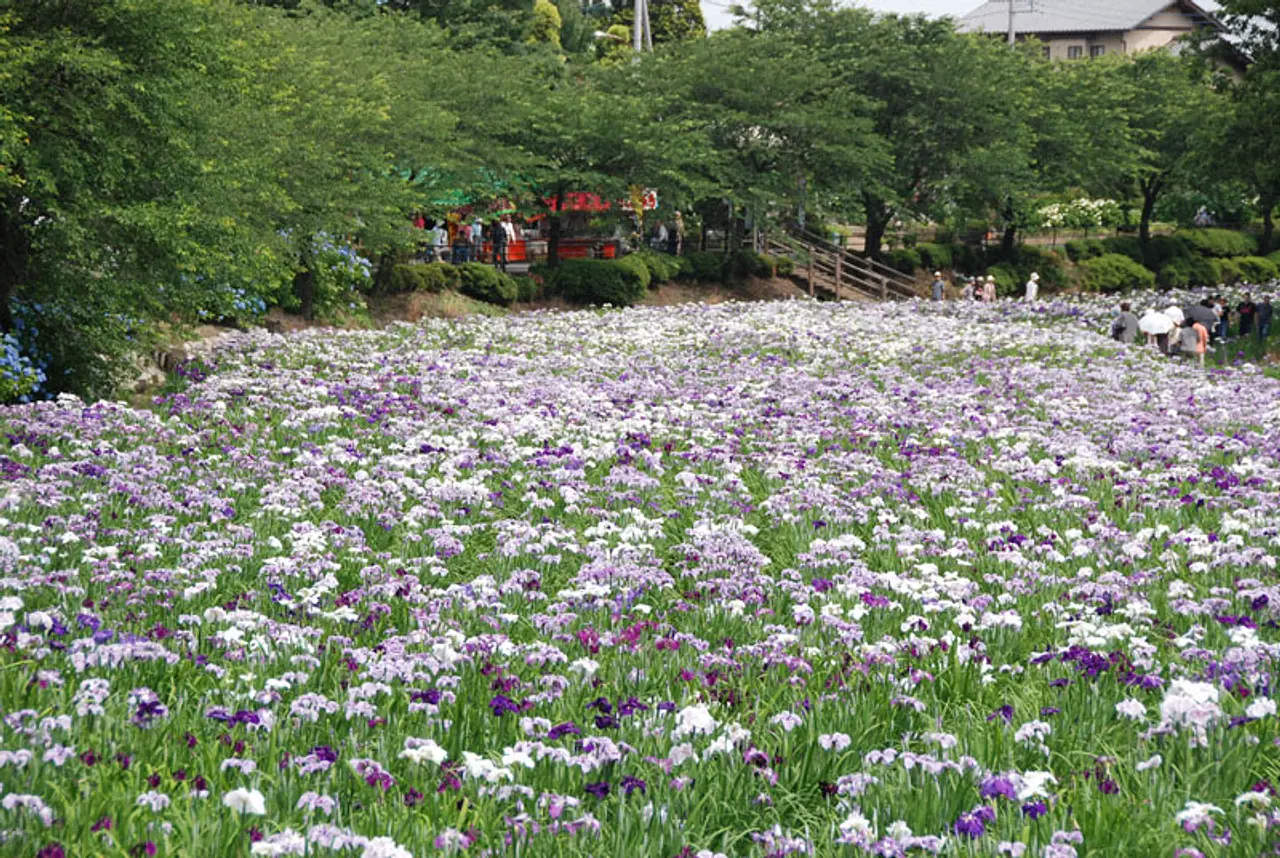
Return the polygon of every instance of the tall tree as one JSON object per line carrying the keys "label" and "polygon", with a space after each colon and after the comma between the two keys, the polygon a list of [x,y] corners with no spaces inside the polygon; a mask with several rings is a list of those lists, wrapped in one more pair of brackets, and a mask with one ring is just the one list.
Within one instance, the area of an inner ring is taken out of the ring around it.
{"label": "tall tree", "polygon": [[1134,165],[1131,181],[1142,201],[1138,236],[1145,252],[1150,240],[1150,229],[1156,205],[1165,194],[1194,180],[1205,144],[1206,118],[1214,114],[1212,102],[1214,96],[1206,66],[1198,60],[1163,51],[1149,51],[1124,59],[1117,68],[1119,89],[1128,120]]}

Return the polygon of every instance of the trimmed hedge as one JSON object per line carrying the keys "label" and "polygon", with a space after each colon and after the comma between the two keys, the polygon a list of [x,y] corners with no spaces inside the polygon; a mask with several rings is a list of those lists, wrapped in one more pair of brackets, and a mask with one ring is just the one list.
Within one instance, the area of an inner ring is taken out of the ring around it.
{"label": "trimmed hedge", "polygon": [[649,249],[645,249],[633,254],[629,258],[637,258],[644,262],[649,271],[651,283],[665,283],[674,280],[681,272],[684,266],[682,264],[683,260],[679,257]]}
{"label": "trimmed hedge", "polygon": [[700,281],[720,281],[724,279],[726,269],[727,259],[723,254],[702,251],[693,253],[687,256],[689,267],[684,274]]}
{"label": "trimmed hedge", "polygon": [[517,287],[517,300],[525,303],[533,301],[540,297],[542,293],[542,284],[532,276],[526,275],[514,275],[513,279]]}
{"label": "trimmed hedge", "polygon": [[1160,285],[1172,288],[1179,288],[1193,286],[1213,286],[1222,283],[1222,272],[1219,260],[1186,256],[1171,259],[1160,268],[1158,279]]}
{"label": "trimmed hedge", "polygon": [[519,288],[514,280],[508,275],[489,265],[482,263],[465,263],[456,267],[461,277],[460,290],[463,294],[481,301],[506,307],[515,301],[519,293]]}
{"label": "trimmed hedge", "polygon": [[568,301],[581,304],[610,304],[616,306],[630,306],[639,302],[645,297],[650,277],[649,270],[640,259],[634,259],[630,262],[625,258],[621,260],[604,260],[584,259],[564,260],[551,276],[551,287]]}
{"label": "trimmed hedge", "polygon": [[1169,263],[1175,260],[1192,258],[1192,253],[1187,244],[1174,235],[1160,235],[1150,237],[1144,261],[1145,266],[1154,270],[1160,270]]}
{"label": "trimmed hedge", "polygon": [[461,284],[460,274],[456,267],[447,263],[430,263],[428,264],[400,264],[393,268],[389,282],[389,291],[394,294],[400,294],[421,291],[438,293],[451,289],[457,289]]}
{"label": "trimmed hedge", "polygon": [[1235,260],[1245,276],[1246,282],[1255,285],[1265,283],[1280,277],[1280,263],[1267,257],[1248,256]]}
{"label": "trimmed hedge", "polygon": [[883,262],[890,267],[908,275],[913,274],[918,269],[922,267],[922,258],[920,253],[914,249],[903,248],[886,253],[883,257]]}
{"label": "trimmed hedge", "polygon": [[1104,255],[1107,251],[1101,239],[1074,239],[1065,242],[1065,251],[1070,260],[1077,263]]}
{"label": "trimmed hedge", "polygon": [[1257,251],[1257,241],[1253,236],[1245,233],[1222,229],[1194,229],[1180,231],[1174,235],[1192,252],[1203,257],[1224,258],[1251,256]]}
{"label": "trimmed hedge", "polygon": [[1141,243],[1138,238],[1130,236],[1114,236],[1101,241],[1104,251],[1103,255],[1113,254],[1127,257],[1134,262],[1141,265],[1144,259]]}
{"label": "trimmed hedge", "polygon": [[986,273],[995,279],[997,295],[1004,297],[1012,297],[1020,294],[1024,281],[1020,279],[1019,274],[1015,267],[1009,263],[999,263],[988,268]]}
{"label": "trimmed hedge", "polygon": [[917,245],[916,250],[920,257],[923,266],[931,271],[953,268],[955,255],[952,245],[926,242]]}
{"label": "trimmed hedge", "polygon": [[1155,285],[1156,278],[1155,274],[1126,255],[1114,253],[1081,262],[1080,268],[1085,286],[1088,290],[1107,293],[1151,287]]}

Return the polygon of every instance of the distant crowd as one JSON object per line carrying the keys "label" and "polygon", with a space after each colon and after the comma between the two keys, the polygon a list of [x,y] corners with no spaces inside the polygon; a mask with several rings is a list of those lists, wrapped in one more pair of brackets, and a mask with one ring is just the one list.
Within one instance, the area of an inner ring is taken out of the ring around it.
{"label": "distant crowd", "polygon": [[[1211,344],[1229,339],[1234,334],[1243,339],[1256,338],[1260,343],[1269,337],[1274,313],[1270,295],[1264,295],[1256,301],[1247,292],[1238,305],[1232,309],[1227,299],[1219,295],[1192,305],[1148,309],[1141,318],[1135,314],[1130,302],[1121,303],[1117,314],[1111,323],[1110,334],[1115,341],[1130,344],[1145,336],[1147,344],[1164,354],[1193,357],[1202,365]],[[964,301],[992,302],[996,300],[996,282],[993,276],[971,279],[964,283],[961,294]],[[930,295],[934,301],[944,301],[948,283],[940,271],[934,274]],[[1033,272],[1023,288],[1023,301],[1035,302],[1038,298],[1040,276]]]}
{"label": "distant crowd", "polygon": [[1113,339],[1125,343],[1135,343],[1140,335],[1145,336],[1147,343],[1165,354],[1195,357],[1202,366],[1211,342],[1228,340],[1234,333],[1244,339],[1252,337],[1262,342],[1269,336],[1273,318],[1273,307],[1270,296],[1265,295],[1256,301],[1247,293],[1233,310],[1225,298],[1218,296],[1206,299],[1195,305],[1169,307],[1162,310],[1151,308],[1140,318],[1134,313],[1130,302],[1124,302],[1112,322],[1110,332]]}

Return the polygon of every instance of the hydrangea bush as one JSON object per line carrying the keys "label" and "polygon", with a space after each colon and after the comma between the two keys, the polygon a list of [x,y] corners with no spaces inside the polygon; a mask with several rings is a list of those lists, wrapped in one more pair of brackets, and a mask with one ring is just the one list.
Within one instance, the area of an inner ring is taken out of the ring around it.
{"label": "hydrangea bush", "polygon": [[628,856],[659,858],[903,855],[1076,856],[1260,855],[1280,843],[1275,663],[1280,651],[1280,385],[1247,367],[1208,373],[1110,342],[1092,321],[1104,303],[975,306],[791,303],[485,317],[374,332],[234,335],[193,383],[147,412],[67,398],[4,410],[0,473],[0,834],[6,855]]}

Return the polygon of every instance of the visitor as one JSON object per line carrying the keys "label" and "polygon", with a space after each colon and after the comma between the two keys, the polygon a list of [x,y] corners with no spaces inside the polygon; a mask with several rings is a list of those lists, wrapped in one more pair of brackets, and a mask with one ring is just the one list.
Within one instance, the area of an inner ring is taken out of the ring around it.
{"label": "visitor", "polygon": [[673,254],[677,256],[682,255],[685,235],[685,227],[681,211],[677,210],[674,213],[674,228],[673,233],[674,237],[673,248]]}
{"label": "visitor", "polygon": [[1239,318],[1239,335],[1243,338],[1248,337],[1253,331],[1255,324],[1257,306],[1252,299],[1250,293],[1245,293],[1242,301],[1237,308],[1237,314]]}
{"label": "visitor", "polygon": [[944,300],[945,290],[946,284],[943,278],[941,271],[936,271],[934,275],[935,279],[932,285],[932,300],[935,302],[940,302]]}
{"label": "visitor", "polygon": [[1216,339],[1221,340],[1227,339],[1229,332],[1229,312],[1227,302],[1221,295],[1214,297],[1210,303],[1211,308],[1218,317],[1218,321],[1212,334]]}
{"label": "visitor", "polygon": [[471,226],[464,222],[458,227],[453,245],[453,264],[463,264],[470,261],[470,253],[472,244],[471,235]]}
{"label": "visitor", "polygon": [[1111,338],[1125,344],[1131,344],[1135,342],[1139,329],[1139,320],[1131,311],[1131,304],[1123,301],[1120,305],[1120,311],[1111,324]]}
{"label": "visitor", "polygon": [[1032,302],[1036,301],[1038,295],[1039,281],[1040,277],[1037,272],[1032,272],[1028,281],[1025,286],[1025,301]]}
{"label": "visitor", "polygon": [[1270,295],[1263,295],[1257,306],[1255,325],[1255,332],[1258,340],[1263,341],[1268,337],[1272,321],[1273,311]]}
{"label": "visitor", "polygon": [[965,302],[971,302],[975,300],[975,288],[973,278],[966,277],[963,281],[964,283],[962,290],[962,300]]}
{"label": "visitor", "polygon": [[1189,318],[1183,322],[1180,346],[1181,352],[1189,356],[1194,354],[1202,368],[1205,363],[1205,358],[1209,341],[1209,331],[1203,324]]}
{"label": "visitor", "polygon": [[490,227],[490,238],[493,249],[493,264],[505,272],[507,267],[507,251],[509,235],[505,223],[501,220],[495,220]]}
{"label": "visitor", "polygon": [[484,239],[483,230],[483,221],[477,213],[473,218],[471,226],[471,232],[473,247],[472,258],[477,262],[481,261],[483,253],[483,243]]}
{"label": "visitor", "polygon": [[652,246],[655,250],[664,251],[667,245],[669,238],[669,232],[664,222],[658,221],[653,238]]}
{"label": "visitor", "polygon": [[442,224],[436,227],[434,243],[435,243],[435,257],[439,262],[447,261],[446,257],[448,253],[450,242],[449,232],[446,225]]}
{"label": "visitor", "polygon": [[1167,355],[1169,351],[1169,333],[1178,327],[1168,316],[1154,308],[1150,308],[1139,322],[1139,329],[1145,333],[1148,345],[1157,347],[1161,353]]}
{"label": "visitor", "polygon": [[982,302],[987,303],[995,302],[996,297],[996,285],[994,276],[988,275],[982,289]]}

